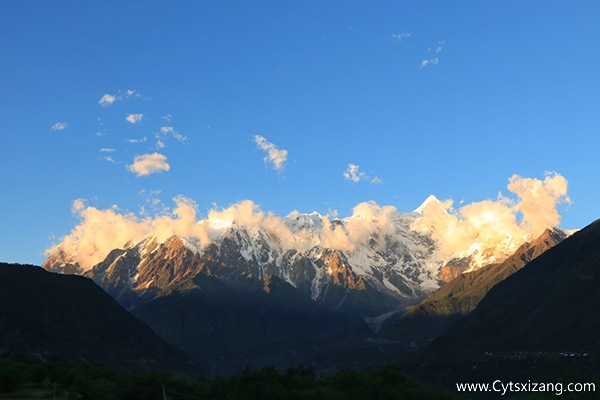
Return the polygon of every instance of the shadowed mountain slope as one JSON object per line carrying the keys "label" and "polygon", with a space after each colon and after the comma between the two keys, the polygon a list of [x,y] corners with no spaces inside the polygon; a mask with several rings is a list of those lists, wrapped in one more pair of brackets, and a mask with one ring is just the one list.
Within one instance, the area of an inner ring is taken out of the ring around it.
{"label": "shadowed mountain slope", "polygon": [[305,362],[313,355],[325,350],[334,343],[347,337],[366,336],[370,331],[359,316],[325,309],[279,278],[269,277],[259,280],[250,277],[237,281],[224,281],[215,277],[201,274],[184,282],[172,291],[132,310],[134,314],[144,321],[171,344],[181,349],[210,373],[230,375],[241,372],[245,367],[259,368],[273,366],[284,369]]}
{"label": "shadowed mountain slope", "polygon": [[600,319],[597,312],[600,307],[600,219],[593,223],[535,259],[524,268],[492,288],[471,314],[455,323],[428,348],[428,354],[453,354],[478,353],[486,351],[577,351],[600,350]]}
{"label": "shadowed mountain slope", "polygon": [[567,235],[564,231],[557,229],[549,229],[536,239],[521,246],[507,259],[503,263],[489,265],[477,270],[461,274],[456,278],[432,293],[416,306],[410,307],[405,315],[388,326],[383,333],[383,336],[421,347],[440,334],[453,322],[474,310],[477,305],[494,286],[524,267],[528,263],[564,240]]}
{"label": "shadowed mountain slope", "polygon": [[91,280],[80,276],[60,275],[48,272],[36,266],[0,263],[0,353],[27,353],[42,356],[55,356],[102,362],[127,370],[156,370],[188,375],[196,374],[197,368],[185,355],[168,344],[143,323],[131,315]]}

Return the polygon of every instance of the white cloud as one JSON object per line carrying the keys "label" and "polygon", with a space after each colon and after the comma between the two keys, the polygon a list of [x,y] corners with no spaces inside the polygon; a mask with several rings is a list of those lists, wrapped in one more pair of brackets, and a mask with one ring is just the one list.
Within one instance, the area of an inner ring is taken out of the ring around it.
{"label": "white cloud", "polygon": [[59,131],[67,129],[68,125],[66,122],[56,122],[51,128],[52,131]]}
{"label": "white cloud", "polygon": [[175,139],[180,142],[186,141],[188,138],[177,131],[171,126],[164,126],[160,128],[160,133],[164,136],[170,135]]}
{"label": "white cloud", "polygon": [[142,97],[140,93],[135,90],[127,89],[124,94],[124,97],[127,98],[134,97],[138,98]]}
{"label": "white cloud", "polygon": [[346,170],[343,174],[346,180],[354,182],[358,182],[362,179],[362,175],[365,173],[359,172],[359,166],[355,164],[348,164],[348,168]]}
{"label": "white cloud", "polygon": [[428,48],[427,51],[428,53],[432,52],[436,54],[436,56],[425,59],[422,60],[420,68],[423,68],[430,65],[438,65],[439,61],[438,53],[439,55],[443,50],[443,46],[445,45],[445,41],[439,41],[436,47],[434,48]]}
{"label": "white cloud", "polygon": [[121,248],[128,242],[135,243],[152,234],[160,242],[176,234],[204,248],[219,238],[227,235],[230,228],[234,223],[239,226],[262,229],[278,239],[278,244],[283,249],[293,249],[305,251],[319,243],[332,249],[352,251],[376,234],[388,235],[394,232],[391,218],[396,211],[395,207],[387,206],[381,207],[373,202],[358,204],[354,209],[353,215],[345,220],[345,226],[334,225],[326,215],[322,217],[322,228],[292,232],[285,222],[284,218],[277,216],[270,212],[263,212],[257,204],[250,200],[244,200],[225,208],[216,208],[209,210],[207,218],[199,218],[196,204],[193,200],[181,196],[175,197],[175,208],[172,210],[162,205],[159,198],[160,192],[143,190],[139,194],[147,201],[139,216],[129,212],[123,212],[116,206],[103,210],[86,205],[84,200],[79,199],[73,202],[73,213],[80,218],[80,223],[66,236],[62,238],[61,244],[47,250],[48,255],[58,248],[63,249],[72,260],[78,262],[83,269],[88,270],[103,259],[113,248]]}
{"label": "white cloud", "polygon": [[286,161],[287,161],[288,151],[284,149],[279,149],[277,146],[270,142],[264,137],[260,135],[255,135],[254,140],[258,147],[263,150],[267,152],[267,156],[263,158],[265,163],[272,163],[273,167],[276,171],[281,172],[284,168]]}
{"label": "white cloud", "polygon": [[135,124],[139,122],[143,119],[143,114],[139,113],[137,114],[129,114],[126,118],[126,120],[132,124]]}
{"label": "white cloud", "polygon": [[440,58],[436,57],[431,59],[426,59],[422,60],[420,68],[423,68],[429,65],[436,65],[439,63],[439,59]]}
{"label": "white cloud", "polygon": [[394,35],[393,33],[392,38],[397,39],[400,41],[404,41],[403,40],[412,36],[412,34],[407,32],[403,32],[405,33],[395,34]]}
{"label": "white cloud", "polygon": [[491,261],[488,255],[511,254],[525,241],[540,236],[546,229],[558,226],[561,219],[557,206],[561,203],[570,203],[567,193],[568,181],[557,173],[547,173],[543,180],[535,178],[523,178],[515,174],[509,179],[508,190],[516,195],[518,199],[511,199],[500,195],[496,201],[486,200],[462,205],[458,210],[454,210],[452,200],[430,202],[421,210],[422,216],[413,223],[412,228],[421,232],[428,233],[440,244],[440,249],[444,255],[449,257],[464,256],[473,256],[475,260],[481,264]]}
{"label": "white cloud", "polygon": [[344,171],[343,175],[346,180],[353,182],[366,181],[373,184],[381,184],[384,182],[378,177],[370,177],[365,173],[359,170],[360,166],[356,164],[348,164],[348,168]]}
{"label": "white cloud", "polygon": [[112,163],[115,163],[115,161],[110,153],[112,153],[116,151],[116,149],[112,148],[102,148],[98,151],[101,153],[107,154],[101,159]]}
{"label": "white cloud", "polygon": [[161,118],[166,120],[167,122],[171,122],[171,121],[173,117],[171,114],[167,114],[161,117]]}
{"label": "white cloud", "polygon": [[130,143],[134,144],[137,143],[142,143],[147,142],[147,138],[145,135],[143,138],[139,139],[128,139],[127,142]]}
{"label": "white cloud", "polygon": [[135,174],[139,177],[146,176],[152,174],[170,170],[170,166],[167,162],[167,157],[161,154],[157,153],[138,155],[134,157],[134,163],[126,167],[130,172]]}
{"label": "white cloud", "polygon": [[117,93],[113,95],[114,94],[105,93],[97,103],[104,107],[109,107],[117,101],[120,101],[131,97],[142,98],[141,94],[135,90],[128,89],[124,91],[122,90],[117,91]]}
{"label": "white cloud", "polygon": [[141,206],[140,215],[143,216],[152,218],[154,216],[161,214],[163,215],[168,213],[168,207],[164,206],[161,201],[159,196],[161,195],[162,191],[160,190],[154,190],[142,189],[138,194],[145,200],[145,204]]}
{"label": "white cloud", "polygon": [[[196,203],[191,199],[179,196],[174,199],[175,207],[171,209],[163,205],[159,199],[160,191],[143,190],[139,193],[147,202],[140,215],[120,210],[115,206],[103,210],[87,205],[83,199],[74,200],[72,210],[80,221],[70,234],[61,239],[61,244],[46,250],[49,255],[59,248],[66,252],[70,260],[78,262],[85,271],[103,260],[112,249],[124,247],[126,243],[136,243],[152,234],[160,243],[173,235],[178,235],[203,248],[227,234],[230,227],[234,225],[265,230],[283,250],[305,251],[316,245],[343,251],[354,251],[373,237],[392,238],[397,235],[394,221],[398,219],[398,212],[394,206],[380,206],[374,202],[364,202],[355,206],[351,216],[343,219],[343,224],[334,223],[335,214],[321,217],[321,225],[292,232],[284,219],[270,212],[263,212],[258,205],[250,200],[244,200],[225,208],[213,207],[205,218],[199,217]],[[452,209],[452,200],[428,202],[417,212],[421,214],[412,225],[412,229],[429,234],[436,240],[443,255],[450,257],[471,255],[490,262],[490,256],[513,252],[528,239],[538,236],[547,228],[557,226],[561,220],[556,205],[568,201],[566,179],[555,173],[548,173],[544,179],[526,178],[514,175],[509,180],[508,189],[518,197],[514,200],[499,196],[498,200],[485,200],[464,205],[457,210]],[[384,252],[387,239],[379,242]],[[289,216],[299,215],[298,211],[292,211]]]}
{"label": "white cloud", "polygon": [[107,107],[113,104],[117,99],[116,97],[112,95],[107,93],[108,94],[104,94],[100,100],[97,103],[104,107]]}

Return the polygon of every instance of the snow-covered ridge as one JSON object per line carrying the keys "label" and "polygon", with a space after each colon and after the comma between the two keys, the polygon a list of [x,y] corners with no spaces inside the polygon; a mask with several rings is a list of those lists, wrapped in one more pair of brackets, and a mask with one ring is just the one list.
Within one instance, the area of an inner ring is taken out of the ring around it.
{"label": "snow-covered ridge", "polygon": [[[312,298],[316,300],[323,296],[329,285],[333,283],[351,288],[367,287],[391,297],[407,300],[420,298],[427,292],[437,287],[436,275],[441,263],[435,259],[435,245],[430,238],[411,229],[411,224],[417,216],[413,213],[399,213],[392,207],[380,207],[366,202],[352,217],[331,220],[327,217],[315,212],[310,214],[292,213],[276,223],[255,224],[241,223],[235,220],[219,225],[218,235],[213,235],[211,245],[205,246],[198,238],[176,235],[166,239],[151,235],[135,243],[130,242],[119,250],[122,254],[116,259],[102,261],[89,270],[88,275],[98,275],[102,269],[103,280],[128,259],[126,276],[118,279],[129,282],[132,288],[147,288],[158,281],[142,280],[146,275],[142,269],[159,267],[149,265],[157,262],[159,253],[163,264],[169,264],[169,257],[188,261],[192,258],[199,264],[221,265],[232,270],[244,269],[247,274],[257,277],[276,276],[297,288],[307,288]],[[59,247],[44,264],[45,268],[57,271],[81,271],[80,266]],[[332,254],[338,254],[335,258],[337,264],[332,265]],[[223,269],[213,273],[226,275]],[[132,269],[131,262],[137,263],[137,267]],[[172,264],[169,268],[182,268]],[[189,255],[181,255],[187,251]]]}
{"label": "snow-covered ridge", "polygon": [[284,217],[262,212],[254,202],[244,201],[224,209],[210,211],[205,219],[197,219],[195,204],[188,199],[178,199],[173,214],[142,220],[130,214],[119,214],[112,209],[104,211],[82,206],[78,208],[82,221],[62,243],[51,250],[44,267],[58,272],[83,274],[107,281],[118,277],[119,285],[127,281],[132,288],[163,287],[201,271],[225,278],[242,275],[258,279],[274,276],[309,294],[315,301],[330,296],[332,286],[341,286],[348,290],[362,290],[404,301],[417,300],[438,287],[442,266],[454,258],[461,258],[461,272],[505,259],[524,242],[533,238],[534,229],[530,229],[529,221],[518,222],[513,215],[515,208],[502,199],[497,202],[488,200],[452,210],[452,200],[440,201],[432,194],[414,212],[402,213],[392,206],[380,206],[373,202],[359,203],[351,216],[341,219],[322,214],[293,212]]}

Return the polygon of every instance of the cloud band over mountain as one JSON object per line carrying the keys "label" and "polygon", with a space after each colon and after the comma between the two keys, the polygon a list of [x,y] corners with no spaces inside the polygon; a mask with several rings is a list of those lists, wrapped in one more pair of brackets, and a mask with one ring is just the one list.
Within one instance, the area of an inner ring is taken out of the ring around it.
{"label": "cloud band over mountain", "polygon": [[[303,216],[295,210],[285,218],[263,210],[251,200],[245,200],[225,208],[214,208],[208,211],[207,217],[200,218],[196,203],[191,199],[181,196],[174,199],[175,207],[171,209],[165,208],[157,215],[144,217],[120,210],[116,206],[103,210],[87,205],[80,199],[73,202],[73,212],[80,220],[79,224],[55,246],[46,250],[49,255],[59,248],[66,252],[71,262],[78,262],[84,270],[90,269],[112,250],[154,236],[161,242],[174,235],[186,238],[201,250],[228,233],[230,226],[237,225],[252,230],[261,230],[274,237],[282,248],[305,251],[316,245],[351,252],[369,241],[372,235],[391,236],[395,234],[394,222],[402,216],[394,206],[381,206],[374,202],[364,202],[355,206],[351,216],[343,219],[343,224],[337,223],[333,217],[313,214],[312,225],[293,229],[288,222]],[[411,229],[430,235],[436,241],[443,256],[501,253],[513,250],[527,240],[560,223],[559,204],[570,201],[567,195],[568,181],[558,173],[548,173],[543,180],[514,175],[509,179],[508,190],[518,197],[513,199],[500,195],[498,199],[470,203],[454,210],[452,201],[429,201],[415,213]]]}
{"label": "cloud band over mountain", "polygon": [[481,256],[487,253],[500,251],[504,253],[513,251],[526,240],[541,235],[545,229],[557,226],[562,218],[556,207],[561,203],[571,203],[567,194],[568,182],[564,177],[556,173],[547,173],[543,180],[535,178],[525,178],[515,175],[509,178],[508,190],[517,196],[517,200],[499,195],[498,200],[486,200],[465,205],[455,211],[452,199],[441,202],[429,202],[422,210],[423,216],[415,221],[411,228],[430,235],[440,244],[440,249],[447,255],[467,255],[476,254]]}

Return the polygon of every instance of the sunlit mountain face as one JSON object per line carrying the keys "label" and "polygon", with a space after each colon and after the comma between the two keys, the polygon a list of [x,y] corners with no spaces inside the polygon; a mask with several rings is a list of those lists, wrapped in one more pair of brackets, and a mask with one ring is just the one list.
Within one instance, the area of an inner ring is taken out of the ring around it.
{"label": "sunlit mountain face", "polygon": [[337,306],[344,308],[345,294],[366,291],[382,298],[363,310],[369,314],[388,311],[416,302],[439,286],[439,281],[449,280],[459,273],[477,269],[486,264],[503,261],[520,246],[561,222],[557,204],[568,201],[566,179],[558,174],[548,174],[544,180],[514,176],[509,179],[508,189],[517,196],[516,200],[504,197],[464,205],[454,210],[452,200],[440,201],[432,195],[412,212],[401,212],[392,206],[381,206],[373,202],[359,203],[350,217],[338,218],[313,212],[308,214],[295,211],[284,217],[263,211],[249,199],[223,209],[211,209],[206,218],[199,218],[195,202],[182,196],[175,199],[175,208],[151,218],[120,212],[115,208],[100,210],[79,199],[73,203],[73,212],[82,220],[61,243],[47,251],[49,257],[43,266],[49,270],[87,275],[97,280],[107,280],[107,274],[119,275],[118,282],[110,285],[137,292],[154,288],[162,289],[203,271],[220,277],[249,276],[258,279],[274,276],[303,291],[314,300],[323,301],[332,287],[343,287]]}

